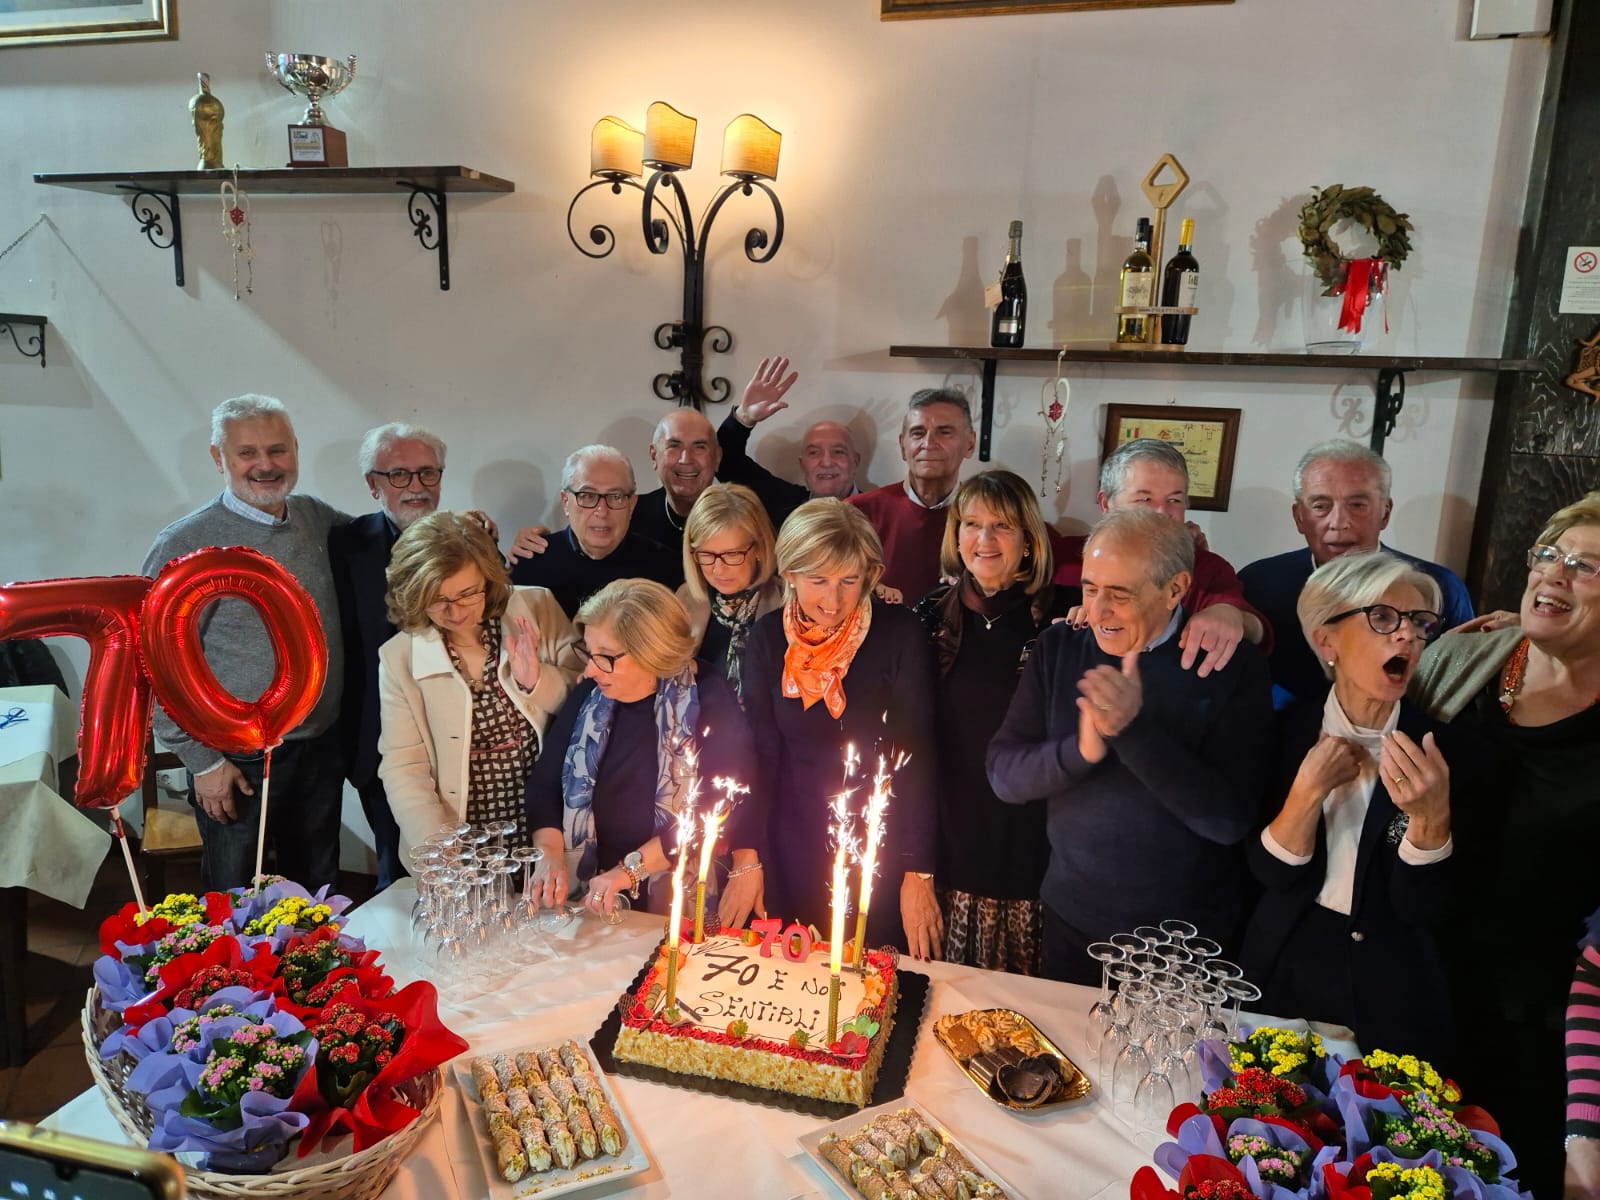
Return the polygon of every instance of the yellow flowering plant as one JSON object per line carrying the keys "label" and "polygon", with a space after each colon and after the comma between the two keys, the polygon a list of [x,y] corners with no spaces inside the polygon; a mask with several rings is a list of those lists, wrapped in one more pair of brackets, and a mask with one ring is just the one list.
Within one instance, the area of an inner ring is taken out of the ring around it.
{"label": "yellow flowering plant", "polygon": [[1314,1066],[1325,1057],[1322,1039],[1314,1033],[1296,1031],[1263,1025],[1253,1030],[1241,1040],[1230,1043],[1228,1048],[1232,1068],[1235,1073],[1253,1067],[1265,1070],[1276,1077],[1297,1082],[1305,1082]]}
{"label": "yellow flowering plant", "polygon": [[282,927],[303,931],[308,931],[330,924],[334,913],[328,904],[316,902],[298,895],[288,895],[280,899],[262,914],[247,923],[243,931],[246,936],[269,935]]}

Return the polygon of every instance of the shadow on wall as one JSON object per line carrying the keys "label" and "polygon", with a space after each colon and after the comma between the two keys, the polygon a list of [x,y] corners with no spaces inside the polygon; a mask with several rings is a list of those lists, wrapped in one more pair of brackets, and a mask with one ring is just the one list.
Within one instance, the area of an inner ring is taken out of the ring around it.
{"label": "shadow on wall", "polygon": [[1290,264],[1284,253],[1284,243],[1292,238],[1298,243],[1299,211],[1310,198],[1307,192],[1283,198],[1277,209],[1256,223],[1250,240],[1252,264],[1258,287],[1258,318],[1250,341],[1257,347],[1270,347],[1274,340],[1274,332],[1301,301],[1303,288],[1302,273]]}
{"label": "shadow on wall", "polygon": [[977,258],[978,238],[970,235],[963,238],[959,274],[952,290],[945,298],[935,317],[947,323],[947,345],[988,345],[989,331],[988,312],[984,305],[984,282],[979,270]]}

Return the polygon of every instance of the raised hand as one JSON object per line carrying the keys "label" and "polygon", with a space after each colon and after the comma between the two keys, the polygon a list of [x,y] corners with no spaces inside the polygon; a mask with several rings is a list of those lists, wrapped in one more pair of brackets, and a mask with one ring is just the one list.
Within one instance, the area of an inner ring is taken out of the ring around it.
{"label": "raised hand", "polygon": [[507,640],[506,651],[512,675],[518,686],[525,692],[535,691],[543,667],[539,657],[541,637],[538,627],[529,617],[519,615],[513,619]]}
{"label": "raised hand", "polygon": [[1440,849],[1449,837],[1449,770],[1431,732],[1425,735],[1420,746],[1405,734],[1398,730],[1384,738],[1380,759],[1380,770],[1385,787],[1392,801],[1410,817],[1406,838],[1418,850]]}
{"label": "raised hand", "polygon": [[783,377],[791,362],[787,357],[777,356],[772,358],[764,358],[746,388],[735,414],[740,423],[752,428],[760,422],[788,407],[783,397],[798,378],[798,372],[793,372]]}

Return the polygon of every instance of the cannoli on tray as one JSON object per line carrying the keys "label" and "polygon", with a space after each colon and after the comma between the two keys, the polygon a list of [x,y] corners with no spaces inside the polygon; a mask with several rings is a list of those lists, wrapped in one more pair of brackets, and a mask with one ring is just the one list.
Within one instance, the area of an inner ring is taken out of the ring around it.
{"label": "cannoli on tray", "polygon": [[480,1100],[485,1101],[492,1096],[501,1094],[502,1088],[491,1061],[487,1058],[479,1057],[472,1060],[470,1068],[472,1079]]}

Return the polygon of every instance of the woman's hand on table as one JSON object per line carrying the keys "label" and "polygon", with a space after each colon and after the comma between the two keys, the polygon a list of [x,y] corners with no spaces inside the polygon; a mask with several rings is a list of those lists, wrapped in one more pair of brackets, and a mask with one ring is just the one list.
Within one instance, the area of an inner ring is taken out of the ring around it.
{"label": "woman's hand on table", "polygon": [[590,882],[590,887],[585,899],[585,904],[593,911],[609,915],[615,912],[616,905],[616,897],[619,892],[627,893],[633,886],[632,877],[622,867],[616,867],[593,876]]}
{"label": "woman's hand on table", "polygon": [[736,875],[731,875],[725,882],[718,903],[718,916],[724,929],[742,929],[753,914],[764,919],[767,915],[764,903],[764,870],[758,863]]}
{"label": "woman's hand on table", "polygon": [[534,894],[538,903],[547,908],[552,908],[566,900],[570,892],[571,883],[568,873],[561,831],[553,828],[542,828],[535,831],[533,837],[534,845],[544,854],[534,877]]}
{"label": "woman's hand on table", "polygon": [[911,956],[920,961],[942,959],[942,944],[944,933],[944,925],[932,880],[908,871],[904,876],[900,891],[900,904],[904,931]]}
{"label": "woman's hand on table", "polygon": [[528,617],[519,615],[513,619],[507,646],[508,659],[514,680],[523,692],[530,693],[536,689],[542,669],[539,653],[541,636],[537,625]]}
{"label": "woman's hand on table", "polygon": [[1425,735],[1420,746],[1405,734],[1397,730],[1384,738],[1379,767],[1390,798],[1410,818],[1405,839],[1420,851],[1442,848],[1449,836],[1449,770],[1431,732]]}

